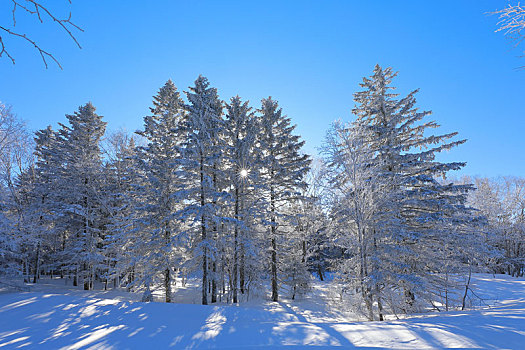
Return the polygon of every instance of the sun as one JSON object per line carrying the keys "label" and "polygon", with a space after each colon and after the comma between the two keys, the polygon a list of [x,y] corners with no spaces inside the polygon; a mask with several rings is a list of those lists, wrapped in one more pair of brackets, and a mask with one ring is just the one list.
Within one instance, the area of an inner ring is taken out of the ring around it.
{"label": "sun", "polygon": [[239,174],[241,178],[245,178],[247,177],[249,173],[248,170],[243,168],[243,169],[240,170]]}

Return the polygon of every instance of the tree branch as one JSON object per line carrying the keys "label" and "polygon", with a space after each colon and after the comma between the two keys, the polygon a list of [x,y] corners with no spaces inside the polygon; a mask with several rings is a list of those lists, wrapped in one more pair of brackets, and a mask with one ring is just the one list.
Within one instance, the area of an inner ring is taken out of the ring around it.
{"label": "tree branch", "polygon": [[[61,27],[75,43],[80,48],[82,48],[72,31],[74,29],[83,32],[83,29],[78,26],[71,21],[71,11],[67,18],[61,19],[55,15],[46,7],[36,0],[11,0],[13,4],[12,14],[13,24],[14,28],[16,25],[16,12],[19,7],[21,9],[30,15],[35,15],[40,23],[43,23],[43,17],[46,17],[50,19]],[[0,25],[0,32],[2,31],[11,36],[21,38],[36,48],[43,61],[47,70],[48,64],[47,58],[54,61],[60,69],[63,69],[59,62],[53,54],[43,49],[37,42],[26,35],[12,29]],[[0,35],[0,57],[5,54],[10,59],[13,64],[15,64],[15,59],[8,51],[5,45],[2,35]],[[67,1],[71,4],[71,0]]]}
{"label": "tree branch", "polygon": [[[22,34],[14,32],[7,28],[0,26],[0,30],[2,30],[13,36],[22,38],[34,46],[38,51],[42,59],[46,69],[48,68],[48,63],[47,65],[46,57],[50,58],[57,64],[60,69],[63,69],[61,65],[57,59],[50,53],[44,50],[33,40],[26,36],[26,34]],[[14,65],[15,63],[14,58],[10,55],[6,49],[1,36],[0,37],[1,46],[0,58],[4,52],[10,59]]]}

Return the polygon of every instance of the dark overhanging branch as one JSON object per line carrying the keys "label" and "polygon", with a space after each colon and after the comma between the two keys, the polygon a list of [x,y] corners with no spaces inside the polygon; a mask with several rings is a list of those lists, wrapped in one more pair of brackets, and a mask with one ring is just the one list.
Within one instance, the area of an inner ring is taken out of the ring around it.
{"label": "dark overhanging branch", "polygon": [[[68,35],[75,43],[80,48],[82,48],[72,31],[76,29],[82,32],[84,30],[71,21],[71,11],[67,18],[61,19],[54,14],[53,12],[36,0],[11,0],[13,5],[12,13],[13,27],[16,27],[16,19],[17,9],[19,8],[29,14],[36,16],[39,22],[43,24],[43,18],[47,18],[58,24]],[[55,62],[60,69],[63,69],[57,58],[50,52],[44,49],[34,40],[26,34],[14,30],[0,25],[0,33],[2,32],[11,36],[23,39],[37,50],[47,70],[48,67],[48,60]],[[0,59],[4,54],[15,65],[15,58],[7,49],[4,41],[4,37],[0,34]],[[71,4],[71,0],[67,1]]]}

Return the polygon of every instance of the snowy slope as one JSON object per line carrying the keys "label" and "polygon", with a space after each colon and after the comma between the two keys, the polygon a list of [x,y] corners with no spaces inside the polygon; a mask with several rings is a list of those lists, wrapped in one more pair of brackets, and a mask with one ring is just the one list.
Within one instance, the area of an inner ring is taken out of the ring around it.
{"label": "snowy slope", "polygon": [[150,348],[155,349],[233,348],[272,347],[315,345],[328,347],[343,346],[347,347],[384,348],[503,348],[518,349],[525,348],[525,280],[504,276],[476,275],[477,292],[493,306],[482,309],[463,312],[458,311],[420,315],[404,320],[380,322],[347,322],[339,313],[331,311],[318,299],[299,302],[285,301],[280,303],[252,302],[245,306],[206,306],[187,304],[141,303],[135,301],[136,295],[121,292],[81,291],[45,284],[34,286],[31,292],[0,292],[0,349],[22,348],[77,349],[81,348],[102,349]]}

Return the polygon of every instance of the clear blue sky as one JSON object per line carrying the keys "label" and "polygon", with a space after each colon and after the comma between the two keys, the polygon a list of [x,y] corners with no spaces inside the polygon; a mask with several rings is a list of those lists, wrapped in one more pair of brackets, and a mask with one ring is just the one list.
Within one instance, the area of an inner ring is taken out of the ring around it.
{"label": "clear blue sky", "polygon": [[[261,99],[270,95],[279,101],[284,111],[298,125],[297,131],[306,141],[306,152],[315,153],[332,121],[336,119],[351,120],[352,96],[363,76],[370,75],[375,64],[394,67],[400,73],[395,83],[401,95],[419,87],[418,107],[433,110],[433,118],[443,125],[441,132],[456,131],[469,142],[446,155],[443,159],[469,162],[463,173],[488,176],[507,175],[525,176],[525,72],[514,69],[525,64],[525,58],[517,57],[523,52],[495,31],[497,18],[486,13],[506,6],[506,0],[436,1],[104,1],[72,1],[72,20],[86,31],[75,35],[83,47],[80,51],[65,34],[49,23],[39,24],[20,15],[17,26],[19,30],[34,34],[41,44],[58,56],[64,68],[63,72],[52,64],[46,71],[36,52],[23,42],[11,40],[6,43],[17,61],[14,66],[5,58],[0,59],[0,100],[13,106],[13,110],[34,130],[65,121],[64,115],[72,113],[82,104],[91,100],[112,130],[123,127],[130,131],[141,128],[152,97],[170,77],[180,90],[186,90],[200,73],[207,76],[224,100],[238,94],[257,108]],[[0,3],[0,24],[10,20],[9,1]],[[66,0],[52,3],[60,10],[68,8]]]}

